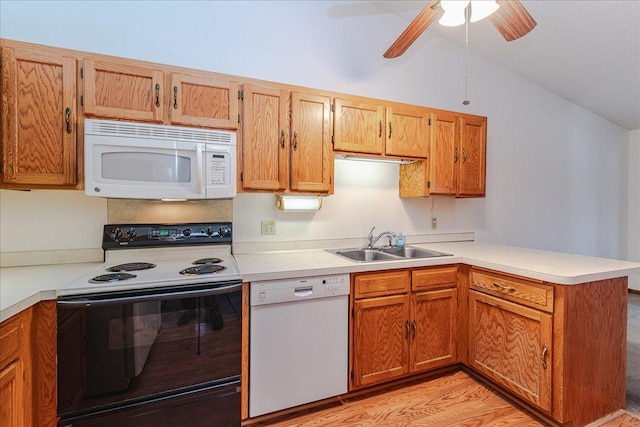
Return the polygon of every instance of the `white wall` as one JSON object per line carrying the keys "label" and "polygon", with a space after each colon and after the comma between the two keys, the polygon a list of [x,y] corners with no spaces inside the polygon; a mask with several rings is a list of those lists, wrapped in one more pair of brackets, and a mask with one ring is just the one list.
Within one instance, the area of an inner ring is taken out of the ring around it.
{"label": "white wall", "polygon": [[[628,167],[629,175],[628,210],[628,244],[627,259],[633,261],[640,262],[640,129],[630,132],[629,145]],[[634,289],[640,291],[640,275],[635,275],[629,277],[629,287]]]}
{"label": "white wall", "polygon": [[[475,231],[477,239],[622,259],[627,251],[627,196],[628,192],[627,161],[629,132],[508,72],[471,53],[470,106],[464,106],[464,50],[427,31],[408,52],[396,60],[386,60],[381,55],[408,23],[384,12],[367,2],[336,1],[94,2],[36,2],[3,0],[0,4],[0,37],[191,67],[488,116],[487,197],[483,199],[456,200],[448,198],[402,200],[397,197],[397,166],[336,161],[336,194],[326,199],[323,209],[315,214],[283,214],[275,210],[273,194],[240,194],[233,203],[237,241],[269,240],[259,235],[260,219],[277,219],[277,240],[305,239],[365,236],[371,226],[410,234],[430,232],[429,219],[433,202],[440,230]],[[8,220],[0,218],[2,228],[24,225],[19,216]],[[26,209],[20,200],[11,200],[14,212]],[[4,239],[2,250],[15,250]]]}

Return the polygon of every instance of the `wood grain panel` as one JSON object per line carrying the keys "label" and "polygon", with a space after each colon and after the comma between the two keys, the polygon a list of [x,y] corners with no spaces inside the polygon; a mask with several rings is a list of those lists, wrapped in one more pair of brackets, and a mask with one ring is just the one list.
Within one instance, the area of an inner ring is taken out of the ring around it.
{"label": "wood grain panel", "polygon": [[457,266],[453,265],[454,266],[434,267],[412,270],[411,287],[412,291],[419,291],[455,287],[458,281],[458,277]]}
{"label": "wood grain panel", "polygon": [[[469,301],[469,359],[470,365],[483,374],[546,411],[551,411],[552,331],[552,316],[548,314],[471,290]],[[548,348],[548,352],[544,352],[544,347]]]}
{"label": "wood grain panel", "polygon": [[480,117],[463,116],[460,120],[460,148],[459,175],[457,183],[457,192],[458,196],[463,197],[474,196],[472,197],[484,196],[485,192],[486,158],[486,118]]}
{"label": "wood grain panel", "polygon": [[446,195],[456,195],[457,180],[456,171],[459,158],[457,144],[459,137],[458,116],[452,113],[439,112],[433,116],[432,125],[430,175],[430,183],[429,194]]}
{"label": "wood grain panel", "polygon": [[326,194],[332,192],[333,186],[332,180],[333,172],[333,153],[331,145],[331,118],[330,114],[331,102],[329,97],[302,93],[294,91],[291,95],[292,102],[290,144],[291,167],[290,186],[292,191]]}
{"label": "wood grain panel", "polygon": [[17,315],[18,316],[13,316],[0,324],[0,370],[16,359],[19,355],[20,350],[22,346],[24,330],[23,329],[23,320],[21,316]]}
{"label": "wood grain panel", "polygon": [[[76,108],[75,59],[64,55],[52,49],[33,49],[4,47],[2,51],[2,102],[3,106],[2,119],[3,183],[23,185],[35,184],[45,186],[72,186],[76,184]],[[69,126],[65,123],[68,108]]]}
{"label": "wood grain panel", "polygon": [[412,326],[410,352],[410,372],[416,372],[448,365],[456,362],[456,348],[457,290],[453,289],[440,290],[411,294],[411,310]]}
{"label": "wood grain panel", "polygon": [[409,372],[407,352],[408,348],[407,341],[408,337],[409,295],[396,295],[383,297],[358,300],[354,302],[355,314],[352,352],[354,360],[354,375],[352,385],[354,389],[371,384],[401,376]]}
{"label": "wood grain panel", "polygon": [[56,416],[57,412],[56,377],[57,364],[56,325],[56,300],[41,301],[34,307],[30,345],[33,354],[32,358],[33,406],[33,424],[45,427],[54,427],[57,422]]}
{"label": "wood grain panel", "polygon": [[168,99],[169,121],[174,124],[229,129],[234,130],[238,128],[238,84],[232,81],[219,79],[211,77],[202,77],[176,73],[172,73]]}
{"label": "wood grain panel", "polygon": [[556,294],[554,325],[554,403],[553,416],[564,423],[575,425],[582,425],[600,418],[625,406],[626,375],[627,292],[627,276],[614,279],[599,281],[573,286],[554,285]]}
{"label": "wood grain panel", "polygon": [[83,70],[84,113],[88,116],[96,116],[104,118],[114,118],[156,122],[162,122],[164,117],[166,87],[165,89],[162,70],[134,65],[129,62],[85,59],[83,63]]}
{"label": "wood grain panel", "polygon": [[429,125],[430,111],[426,108],[415,106],[407,106],[393,105],[395,106],[386,108],[386,121],[387,127],[386,131],[385,154],[395,156],[403,156],[426,159],[428,156],[430,138]]}
{"label": "wood grain panel", "polygon": [[384,121],[384,107],[378,104],[370,103],[360,100],[336,98],[334,102],[334,150],[343,152],[377,154],[383,154],[386,125]]}
{"label": "wood grain panel", "polygon": [[19,359],[14,361],[7,366],[0,370],[0,419],[4,427],[20,427],[28,425],[25,419],[25,402],[23,401],[24,391],[23,377],[24,365],[23,360]]}
{"label": "wood grain panel", "polygon": [[399,178],[399,197],[403,198],[410,197],[427,197],[429,194],[428,184],[429,170],[429,160],[425,160],[423,161],[418,161],[413,163],[400,165]]}
{"label": "wood grain panel", "polygon": [[283,90],[244,84],[243,91],[244,95],[242,121],[243,140],[242,161],[243,178],[242,183],[244,189],[253,190],[262,190],[281,191],[287,189],[289,178],[289,127],[287,117],[287,109],[288,93]]}
{"label": "wood grain panel", "polygon": [[411,286],[410,281],[410,270],[391,270],[386,271],[358,274],[353,275],[355,284],[354,291],[354,298],[372,297],[379,296],[405,293],[409,291]]}
{"label": "wood grain panel", "polygon": [[531,282],[488,272],[481,272],[474,269],[471,273],[471,288],[483,292],[497,296],[534,308],[540,309],[549,312],[553,312],[553,300],[554,290],[552,286],[533,283]]}

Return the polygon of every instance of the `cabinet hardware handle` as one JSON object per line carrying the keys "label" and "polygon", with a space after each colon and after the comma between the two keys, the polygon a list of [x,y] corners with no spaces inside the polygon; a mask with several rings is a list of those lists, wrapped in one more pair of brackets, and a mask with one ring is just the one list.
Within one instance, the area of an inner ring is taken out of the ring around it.
{"label": "cabinet hardware handle", "polygon": [[382,120],[379,120],[379,137],[382,137]]}
{"label": "cabinet hardware handle", "polygon": [[503,284],[495,283],[494,281],[493,285],[501,290],[508,292],[515,292],[516,290],[514,287],[502,285]]}
{"label": "cabinet hardware handle", "polygon": [[412,338],[415,339],[416,337],[417,329],[417,325],[415,320],[413,320],[412,323]]}
{"label": "cabinet hardware handle", "polygon": [[392,124],[390,120],[388,124],[389,126],[389,133],[388,138],[391,139],[392,133]]}
{"label": "cabinet hardware handle", "polygon": [[543,345],[542,355],[541,353],[542,365],[543,369],[547,370],[547,357],[549,349],[547,345],[545,344],[546,345]]}
{"label": "cabinet hardware handle", "polygon": [[285,129],[281,130],[280,139],[280,141],[281,149],[285,149]]}
{"label": "cabinet hardware handle", "polygon": [[70,118],[72,111],[68,106],[65,111],[65,115],[66,131],[69,134],[71,134],[73,130],[71,125]]}
{"label": "cabinet hardware handle", "polygon": [[405,321],[406,334],[406,338],[408,338],[410,334],[410,324],[408,320]]}
{"label": "cabinet hardware handle", "polygon": [[156,100],[155,103],[156,107],[160,107],[160,102],[159,98],[160,90],[160,84],[156,83],[155,86],[155,96]]}
{"label": "cabinet hardware handle", "polygon": [[457,163],[458,161],[458,150],[457,146],[454,150],[454,163]]}
{"label": "cabinet hardware handle", "polygon": [[175,85],[173,89],[174,95],[174,103],[173,107],[174,109],[178,109],[177,98],[178,91],[178,87],[176,86]]}
{"label": "cabinet hardware handle", "polygon": [[464,148],[462,148],[462,163],[465,163],[466,161],[467,156],[466,151],[466,149]]}
{"label": "cabinet hardware handle", "polygon": [[293,146],[293,150],[296,151],[297,149],[297,140],[298,134],[296,130],[294,133]]}

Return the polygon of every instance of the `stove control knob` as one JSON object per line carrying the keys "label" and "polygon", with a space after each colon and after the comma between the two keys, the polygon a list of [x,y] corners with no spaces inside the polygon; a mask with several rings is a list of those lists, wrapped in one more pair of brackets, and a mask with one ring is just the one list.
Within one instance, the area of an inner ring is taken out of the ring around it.
{"label": "stove control knob", "polygon": [[189,228],[185,228],[183,231],[183,235],[186,237],[188,237],[192,234],[192,230]]}
{"label": "stove control knob", "polygon": [[206,232],[206,233],[208,236],[212,236],[214,232],[213,228],[211,227],[207,227]]}
{"label": "stove control knob", "polygon": [[222,227],[219,229],[219,233],[220,237],[230,237],[231,235],[231,230],[230,228]]}
{"label": "stove control knob", "polygon": [[118,228],[117,228],[111,233],[111,237],[116,241],[119,241],[123,236],[123,231]]}
{"label": "stove control knob", "polygon": [[130,241],[132,241],[137,237],[138,233],[134,228],[130,228],[127,232],[127,236]]}

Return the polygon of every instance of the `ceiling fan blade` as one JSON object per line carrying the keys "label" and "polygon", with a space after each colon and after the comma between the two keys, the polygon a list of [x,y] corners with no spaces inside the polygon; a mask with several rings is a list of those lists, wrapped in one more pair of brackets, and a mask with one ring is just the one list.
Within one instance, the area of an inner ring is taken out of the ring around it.
{"label": "ceiling fan blade", "polygon": [[508,42],[518,39],[529,33],[537,24],[521,3],[517,0],[496,0],[500,6],[498,10],[489,17],[493,25]]}
{"label": "ceiling fan blade", "polygon": [[412,44],[426,29],[430,24],[442,14],[442,9],[435,9],[431,8],[440,0],[431,0],[429,3],[409,25],[405,30],[383,55],[386,58],[395,58],[401,56]]}

